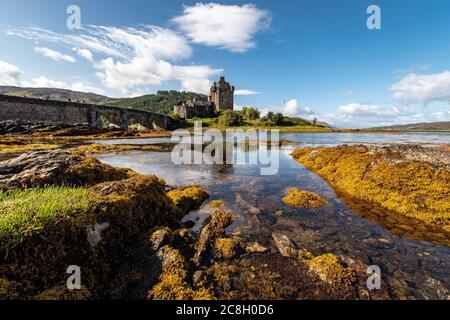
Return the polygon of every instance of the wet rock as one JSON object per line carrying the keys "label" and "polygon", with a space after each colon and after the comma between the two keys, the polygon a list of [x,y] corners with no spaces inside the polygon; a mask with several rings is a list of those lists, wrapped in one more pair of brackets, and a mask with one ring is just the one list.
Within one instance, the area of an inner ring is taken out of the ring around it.
{"label": "wet rock", "polygon": [[252,214],[257,215],[262,213],[261,209],[260,209],[256,207],[250,207],[248,210],[250,214]]}
{"label": "wet rock", "polygon": [[149,241],[151,250],[156,251],[158,250],[165,245],[169,244],[171,242],[172,238],[170,230],[167,228],[164,228],[157,230],[152,233],[149,238]]}
{"label": "wet rock", "polygon": [[267,252],[268,248],[264,247],[264,246],[257,242],[252,242],[248,244],[247,245],[245,249],[248,253],[262,253]]}
{"label": "wet rock", "polygon": [[0,189],[38,187],[49,185],[93,185],[101,182],[110,181],[114,181],[128,178],[130,171],[127,169],[116,168],[102,163],[96,159],[72,154],[66,151],[59,149],[47,151],[33,151],[22,154],[14,158],[0,162]]}
{"label": "wet rock", "polygon": [[298,251],[295,247],[294,243],[285,235],[281,233],[275,232],[273,233],[272,234],[272,238],[277,248],[282,256],[287,257],[297,257],[298,255]]}
{"label": "wet rock", "polygon": [[188,221],[183,222],[183,224],[186,228],[190,229],[194,227],[195,226],[195,222],[191,220],[186,220]]}
{"label": "wet rock", "polygon": [[60,179],[67,168],[72,165],[83,162],[81,157],[72,155],[62,150],[53,150],[51,151],[37,151],[29,152],[8,160],[0,162],[0,188],[4,189],[18,187],[29,187],[47,184],[51,184],[55,181]]}
{"label": "wet rock", "polygon": [[207,262],[208,258],[210,255],[216,240],[217,239],[224,236],[226,228],[232,224],[232,214],[227,211],[218,210],[209,218],[209,222],[202,228],[195,250],[196,250],[193,260],[196,265],[200,265]]}
{"label": "wet rock", "polygon": [[450,300],[450,296],[449,289],[439,280],[429,277],[427,277],[423,287],[419,291],[423,296],[425,299],[429,300],[433,300],[437,299],[442,300]]}
{"label": "wet rock", "polygon": [[284,211],[282,210],[277,210],[276,212],[275,210],[275,215],[278,217],[282,217],[284,215]]}

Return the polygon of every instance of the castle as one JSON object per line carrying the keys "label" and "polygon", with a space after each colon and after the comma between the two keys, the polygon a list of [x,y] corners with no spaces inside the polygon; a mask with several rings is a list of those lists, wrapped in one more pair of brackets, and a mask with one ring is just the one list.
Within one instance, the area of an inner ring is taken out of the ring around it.
{"label": "castle", "polygon": [[191,101],[180,101],[174,108],[174,113],[182,118],[203,117],[208,117],[214,115],[215,111],[233,110],[234,104],[234,94],[235,88],[230,83],[225,81],[225,77],[220,77],[219,82],[215,82],[211,87],[207,102],[205,101],[196,101],[195,99]]}

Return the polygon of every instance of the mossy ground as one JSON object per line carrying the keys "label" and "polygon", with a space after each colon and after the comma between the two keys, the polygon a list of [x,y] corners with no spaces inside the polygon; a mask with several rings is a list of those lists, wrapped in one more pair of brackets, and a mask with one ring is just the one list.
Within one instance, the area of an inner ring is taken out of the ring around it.
{"label": "mossy ground", "polygon": [[327,204],[327,201],[317,194],[312,192],[306,191],[301,190],[296,188],[292,188],[287,191],[287,195],[283,198],[283,202],[291,206],[302,208],[306,208],[317,209]]}
{"label": "mossy ground", "polygon": [[[398,218],[402,220],[402,225],[409,222],[412,228],[406,226],[402,229],[416,229],[417,221],[429,229],[410,233],[412,237],[429,239],[439,242],[449,244],[450,228],[450,171],[445,168],[440,168],[426,162],[412,161],[391,161],[396,154],[387,155],[376,150],[370,150],[364,146],[340,146],[329,148],[305,148],[295,150],[292,155],[299,162],[325,179],[344,197],[378,206],[389,214],[384,220]],[[444,233],[442,237],[433,233]],[[392,223],[393,230],[396,223]]]}
{"label": "mossy ground", "polygon": [[77,187],[73,187],[51,186],[52,187],[21,190],[6,192],[0,191],[0,232],[1,246],[6,247],[13,246],[20,242],[24,237],[32,235],[45,229],[48,224],[53,224],[78,211],[86,209],[90,202],[89,193],[85,188]]}

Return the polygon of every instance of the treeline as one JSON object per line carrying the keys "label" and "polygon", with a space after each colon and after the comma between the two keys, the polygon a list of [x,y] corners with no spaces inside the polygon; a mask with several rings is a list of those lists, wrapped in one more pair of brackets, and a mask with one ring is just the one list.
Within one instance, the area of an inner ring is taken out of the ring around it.
{"label": "treeline", "polygon": [[[210,122],[213,125],[227,126],[231,127],[238,126],[259,126],[263,127],[280,126],[323,126],[318,124],[316,119],[310,121],[297,117],[292,117],[286,116],[281,113],[268,112],[267,115],[261,117],[260,111],[256,108],[249,107],[245,107],[241,110],[234,111],[228,110],[218,113],[217,117]],[[195,118],[191,120],[196,120]]]}
{"label": "treeline", "polygon": [[169,114],[173,111],[173,107],[181,101],[184,100],[191,100],[195,99],[198,101],[207,101],[207,97],[206,95],[190,92],[181,92],[174,90],[168,91],[159,91],[155,94],[146,95],[132,98],[109,99],[103,102],[103,104],[138,109],[146,111],[160,113],[165,114]]}

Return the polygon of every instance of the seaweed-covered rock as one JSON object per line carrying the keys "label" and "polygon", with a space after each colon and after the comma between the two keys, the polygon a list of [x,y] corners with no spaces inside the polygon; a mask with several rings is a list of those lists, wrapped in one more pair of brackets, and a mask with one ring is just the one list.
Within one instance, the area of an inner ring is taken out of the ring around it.
{"label": "seaweed-covered rock", "polygon": [[163,246],[168,244],[172,242],[172,237],[171,230],[168,228],[161,228],[152,232],[149,238],[150,246],[150,247],[153,251],[157,251],[159,249]]}
{"label": "seaweed-covered rock", "polygon": [[396,234],[450,245],[449,237],[450,233],[450,153],[448,148],[436,148],[406,145],[395,145],[384,147],[362,146],[344,146],[335,147],[303,148],[295,150],[292,155],[297,161],[327,180],[346,201],[354,209],[370,219],[382,224]]}
{"label": "seaweed-covered rock", "polygon": [[231,238],[217,238],[215,242],[214,248],[215,252],[215,255],[220,258],[229,259],[233,258],[237,255],[238,247],[238,243],[235,239]]}
{"label": "seaweed-covered rock", "polygon": [[[113,283],[122,282],[124,291],[129,280],[119,281],[130,276],[126,273],[116,274],[133,254],[133,249],[140,236],[157,225],[169,225],[180,218],[180,210],[174,206],[166,195],[164,182],[156,177],[134,175],[128,179],[98,184],[90,189],[90,203],[86,209],[68,214],[47,222],[43,227],[30,232],[12,248],[0,248],[0,274],[8,280],[21,283],[24,287],[22,298],[33,297],[50,288],[56,287],[66,282],[67,275],[65,271],[69,265],[76,265],[80,267],[82,275],[82,283],[91,293],[93,298],[106,298],[112,296],[121,297],[120,288],[115,287]],[[108,227],[100,230],[94,247],[88,233],[96,224]],[[1,243],[7,243],[10,239],[0,239]]]}
{"label": "seaweed-covered rock", "polygon": [[323,254],[306,260],[304,255],[302,260],[310,267],[310,271],[318,275],[320,279],[335,289],[342,288],[348,288],[354,283],[355,279],[355,274],[353,270],[347,267],[345,267],[341,264],[336,256],[332,254]]}
{"label": "seaweed-covered rock", "polygon": [[173,203],[178,207],[185,213],[197,208],[209,197],[209,193],[203,188],[199,186],[192,186],[181,188],[171,190],[167,194],[170,199],[172,199]]}
{"label": "seaweed-covered rock", "polygon": [[287,204],[295,207],[316,209],[321,207],[327,203],[327,201],[317,194],[312,192],[306,191],[301,190],[296,188],[292,188],[288,190],[287,195],[283,198],[283,202]]}
{"label": "seaweed-covered rock", "polygon": [[213,213],[213,215],[207,220],[207,224],[203,227],[198,240],[196,247],[196,251],[193,260],[197,265],[200,265],[207,262],[207,258],[211,256],[211,252],[215,243],[215,240],[225,235],[225,229],[232,224],[232,214],[228,211],[218,210]]}
{"label": "seaweed-covered rock", "polygon": [[192,299],[199,300],[210,300],[214,298],[211,293],[202,287],[196,288],[191,287],[188,281],[188,266],[186,261],[179,251],[168,246],[165,246],[158,251],[157,255],[161,261],[162,271],[158,283],[154,285],[148,294],[148,299],[167,300],[188,300]]}

